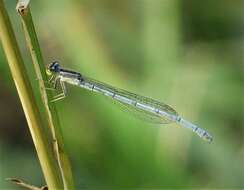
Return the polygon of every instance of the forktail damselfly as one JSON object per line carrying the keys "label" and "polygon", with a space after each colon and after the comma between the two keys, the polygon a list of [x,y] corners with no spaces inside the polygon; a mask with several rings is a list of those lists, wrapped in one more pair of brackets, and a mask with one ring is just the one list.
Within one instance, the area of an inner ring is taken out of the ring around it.
{"label": "forktail damselfly", "polygon": [[62,89],[62,93],[55,97],[54,101],[61,99],[65,97],[67,93],[65,85],[65,82],[103,95],[108,97],[121,104],[129,110],[138,115],[143,119],[154,123],[163,124],[175,122],[182,126],[182,127],[190,129],[199,136],[203,139],[209,142],[213,140],[212,136],[207,132],[201,128],[182,118],[174,109],[167,105],[156,100],[129,92],[125,90],[119,89],[106,84],[87,77],[77,72],[61,68],[58,62],[54,61],[48,66],[47,71],[48,74],[51,75],[50,81],[54,81],[54,88],[56,88],[59,82]]}

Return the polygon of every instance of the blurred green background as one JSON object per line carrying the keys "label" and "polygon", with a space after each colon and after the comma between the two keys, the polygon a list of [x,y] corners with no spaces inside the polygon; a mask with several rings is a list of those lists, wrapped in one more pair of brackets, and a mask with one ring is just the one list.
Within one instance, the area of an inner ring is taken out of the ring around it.
{"label": "blurred green background", "polygon": [[[134,189],[167,188],[209,188],[244,189],[244,101],[243,96],[244,48],[244,2],[240,0],[235,1],[161,0],[126,0],[120,1],[106,0],[100,1],[90,0],[50,1],[31,1],[32,14],[46,64],[58,59],[64,67],[78,71],[85,75],[121,88],[160,100],[172,106],[184,117],[202,127],[215,137],[212,144],[208,144],[189,131],[173,124],[159,126],[146,123],[135,118],[119,108],[106,98],[76,87],[68,86],[68,97],[56,103],[59,111],[65,142],[71,161],[77,189],[110,189],[127,188]],[[15,176],[35,185],[44,185],[44,181],[36,154],[10,72],[1,46],[0,54],[0,189],[18,189],[13,185],[3,179]],[[15,1],[4,1],[11,18],[26,65],[30,65],[31,60],[26,46],[20,21],[15,11]],[[28,69],[29,73],[33,73],[32,69]]]}

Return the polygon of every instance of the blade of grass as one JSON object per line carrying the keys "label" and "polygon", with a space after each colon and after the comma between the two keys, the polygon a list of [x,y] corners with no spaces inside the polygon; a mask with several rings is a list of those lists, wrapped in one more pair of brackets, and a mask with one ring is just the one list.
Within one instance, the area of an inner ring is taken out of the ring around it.
{"label": "blade of grass", "polygon": [[0,0],[0,37],[8,62],[19,96],[27,121],[31,134],[37,153],[42,169],[45,179],[49,189],[62,189],[62,184],[61,179],[59,173],[60,173],[50,146],[48,146],[48,139],[44,132],[43,127],[43,122],[41,119],[41,115],[34,97],[32,88],[29,81],[26,71],[15,36],[13,30],[9,17],[3,3],[3,0]]}
{"label": "blade of grass", "polygon": [[27,45],[29,49],[34,67],[39,83],[39,88],[43,104],[45,108],[45,114],[48,121],[48,125],[51,132],[53,140],[54,139],[53,143],[56,156],[60,169],[62,176],[64,187],[64,189],[68,189],[70,190],[74,189],[74,185],[71,167],[69,161],[68,156],[65,152],[65,150],[61,130],[60,123],[56,109],[55,104],[53,103],[49,103],[53,97],[53,93],[50,91],[46,91],[44,81],[48,81],[48,78],[46,74],[46,68],[43,62],[40,46],[38,40],[35,30],[34,25],[32,18],[28,0],[22,0],[17,3],[16,8],[21,18]]}

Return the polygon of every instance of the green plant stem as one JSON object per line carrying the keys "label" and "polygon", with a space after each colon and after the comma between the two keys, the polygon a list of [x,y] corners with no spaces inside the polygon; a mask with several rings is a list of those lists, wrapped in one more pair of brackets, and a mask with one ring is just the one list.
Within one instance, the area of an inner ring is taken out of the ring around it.
{"label": "green plant stem", "polygon": [[18,3],[16,8],[21,18],[22,23],[27,44],[29,50],[31,55],[37,77],[39,82],[39,86],[42,102],[45,108],[45,113],[48,125],[51,132],[54,144],[53,143],[56,156],[60,169],[64,185],[64,189],[72,190],[74,187],[72,172],[68,156],[65,152],[65,150],[61,130],[60,124],[56,108],[54,103],[49,103],[53,96],[52,91],[46,91],[45,85],[43,81],[48,81],[48,78],[46,74],[46,68],[43,62],[41,51],[38,41],[33,22],[29,6],[28,1],[23,1],[23,0]]}
{"label": "green plant stem", "polygon": [[44,133],[43,127],[43,123],[41,119],[41,115],[37,106],[37,104],[34,98],[33,91],[31,87],[30,82],[27,76],[26,71],[14,33],[7,13],[2,0],[0,0],[0,37],[8,62],[20,99],[23,108],[28,124],[31,134],[38,156],[42,169],[45,179],[49,189],[62,189],[62,183],[59,174],[59,170],[56,163],[51,149],[48,145],[48,139]]}

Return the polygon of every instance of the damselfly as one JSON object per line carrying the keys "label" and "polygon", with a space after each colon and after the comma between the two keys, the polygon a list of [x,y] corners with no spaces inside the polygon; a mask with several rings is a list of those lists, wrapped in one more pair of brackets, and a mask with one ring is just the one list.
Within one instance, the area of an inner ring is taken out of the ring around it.
{"label": "damselfly", "polygon": [[103,95],[108,97],[114,100],[124,106],[129,110],[138,115],[143,119],[154,123],[163,124],[175,122],[181,126],[190,129],[199,136],[203,139],[209,142],[213,140],[212,136],[207,132],[179,116],[175,110],[169,106],[165,104],[147,97],[142,96],[120,89],[111,86],[92,79],[80,74],[80,73],[64,69],[60,67],[59,63],[56,61],[50,64],[47,69],[47,74],[51,75],[50,82],[52,81],[54,84],[54,88],[56,89],[58,82],[62,89],[62,93],[55,97],[54,101],[61,99],[65,97],[67,93],[65,85],[65,82]]}

